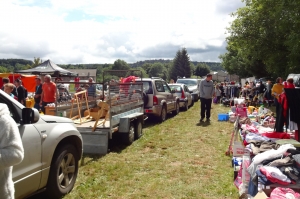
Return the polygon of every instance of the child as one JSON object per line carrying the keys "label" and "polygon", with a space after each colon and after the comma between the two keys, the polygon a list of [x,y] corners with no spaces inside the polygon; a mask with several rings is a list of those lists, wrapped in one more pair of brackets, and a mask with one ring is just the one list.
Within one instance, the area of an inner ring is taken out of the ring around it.
{"label": "child", "polygon": [[15,88],[14,84],[10,83],[8,83],[4,85],[4,91],[13,98],[16,99],[17,99],[17,96],[14,96],[12,93],[13,89]]}

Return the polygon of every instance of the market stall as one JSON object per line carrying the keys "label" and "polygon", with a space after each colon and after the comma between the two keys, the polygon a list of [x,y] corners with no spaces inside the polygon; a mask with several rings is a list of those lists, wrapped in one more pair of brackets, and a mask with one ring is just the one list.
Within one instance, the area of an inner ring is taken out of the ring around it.
{"label": "market stall", "polygon": [[[285,92],[281,95],[282,100],[279,100],[280,104],[276,114],[276,118],[274,117],[275,113],[261,105],[260,107],[252,106],[247,106],[246,99],[235,99],[234,104],[228,114],[228,120],[235,122],[234,129],[228,150],[226,151],[226,155],[232,154],[232,165],[234,169],[234,185],[239,189],[240,198],[267,198],[267,196],[272,196],[269,198],[300,198],[300,146],[298,132],[298,126],[300,119],[298,116],[300,107],[298,104],[300,100],[300,89],[285,89]],[[289,196],[287,197],[276,197],[278,196]]]}
{"label": "market stall", "polygon": [[27,75],[16,73],[0,73],[0,87],[4,86],[3,85],[2,78],[9,78],[11,83],[13,83],[15,79],[21,78],[23,86],[27,89],[28,92],[35,92],[35,79],[36,75]]}

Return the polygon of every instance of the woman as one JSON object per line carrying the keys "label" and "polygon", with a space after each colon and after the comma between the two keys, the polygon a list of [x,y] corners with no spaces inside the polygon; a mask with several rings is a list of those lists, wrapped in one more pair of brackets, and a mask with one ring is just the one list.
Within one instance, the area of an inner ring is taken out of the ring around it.
{"label": "woman", "polygon": [[278,100],[279,96],[284,90],[284,85],[282,83],[282,78],[280,77],[279,76],[276,80],[276,81],[272,88],[271,93],[274,98],[274,102],[277,110],[278,107]]}
{"label": "woman", "polygon": [[6,104],[0,103],[0,127],[1,125],[0,132],[0,199],[14,199],[14,184],[12,178],[12,172],[13,166],[19,164],[23,159],[24,155],[24,151],[18,127],[16,123],[10,115],[9,110]]}
{"label": "woman", "polygon": [[216,103],[219,103],[220,102],[221,94],[221,90],[219,89],[219,85],[217,84],[216,83],[215,90]]}
{"label": "woman", "polygon": [[17,89],[18,97],[18,101],[25,106],[26,106],[26,100],[25,91],[26,93],[24,86],[23,88],[22,81],[20,79],[16,79],[14,82]]}
{"label": "woman", "polygon": [[17,96],[14,96],[12,93],[15,87],[15,85],[11,83],[6,83],[8,84],[4,84],[4,91],[13,98],[17,100]]}

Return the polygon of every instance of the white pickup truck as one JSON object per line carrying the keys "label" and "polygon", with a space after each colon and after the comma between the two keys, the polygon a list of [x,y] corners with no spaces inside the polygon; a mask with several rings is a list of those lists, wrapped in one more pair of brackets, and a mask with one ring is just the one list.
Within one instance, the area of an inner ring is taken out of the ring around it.
{"label": "white pickup truck", "polygon": [[81,135],[75,126],[72,120],[66,118],[60,117],[41,115],[39,113],[36,109],[26,108],[24,106],[1,90],[0,91],[0,103],[5,103],[8,107],[11,115],[19,127],[20,134],[22,139],[24,150],[24,158],[21,163],[13,167],[13,179],[15,187],[15,198],[25,198],[38,192],[46,190],[46,195],[50,198],[60,198],[71,191],[77,178],[78,168],[78,163],[82,156],[83,146]]}

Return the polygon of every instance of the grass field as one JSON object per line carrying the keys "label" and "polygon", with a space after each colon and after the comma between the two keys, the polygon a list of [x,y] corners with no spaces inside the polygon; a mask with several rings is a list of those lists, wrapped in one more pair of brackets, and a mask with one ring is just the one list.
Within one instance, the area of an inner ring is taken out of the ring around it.
{"label": "grass field", "polygon": [[147,120],[143,130],[144,135],[130,146],[126,147],[115,141],[110,153],[101,158],[89,156],[84,157],[84,165],[80,167],[79,174],[74,189],[64,199],[73,199],[86,198],[91,199],[98,198],[127,199],[153,198],[164,199],[180,198],[211,199],[238,198],[238,191],[233,184],[233,170],[231,166],[231,158],[225,155],[233,128],[233,124],[228,122],[218,122],[217,117],[218,113],[227,113],[229,108],[218,105],[213,105],[211,123],[199,123],[200,102],[198,102],[186,112],[182,112],[178,115],[170,118],[162,124],[152,123]]}

